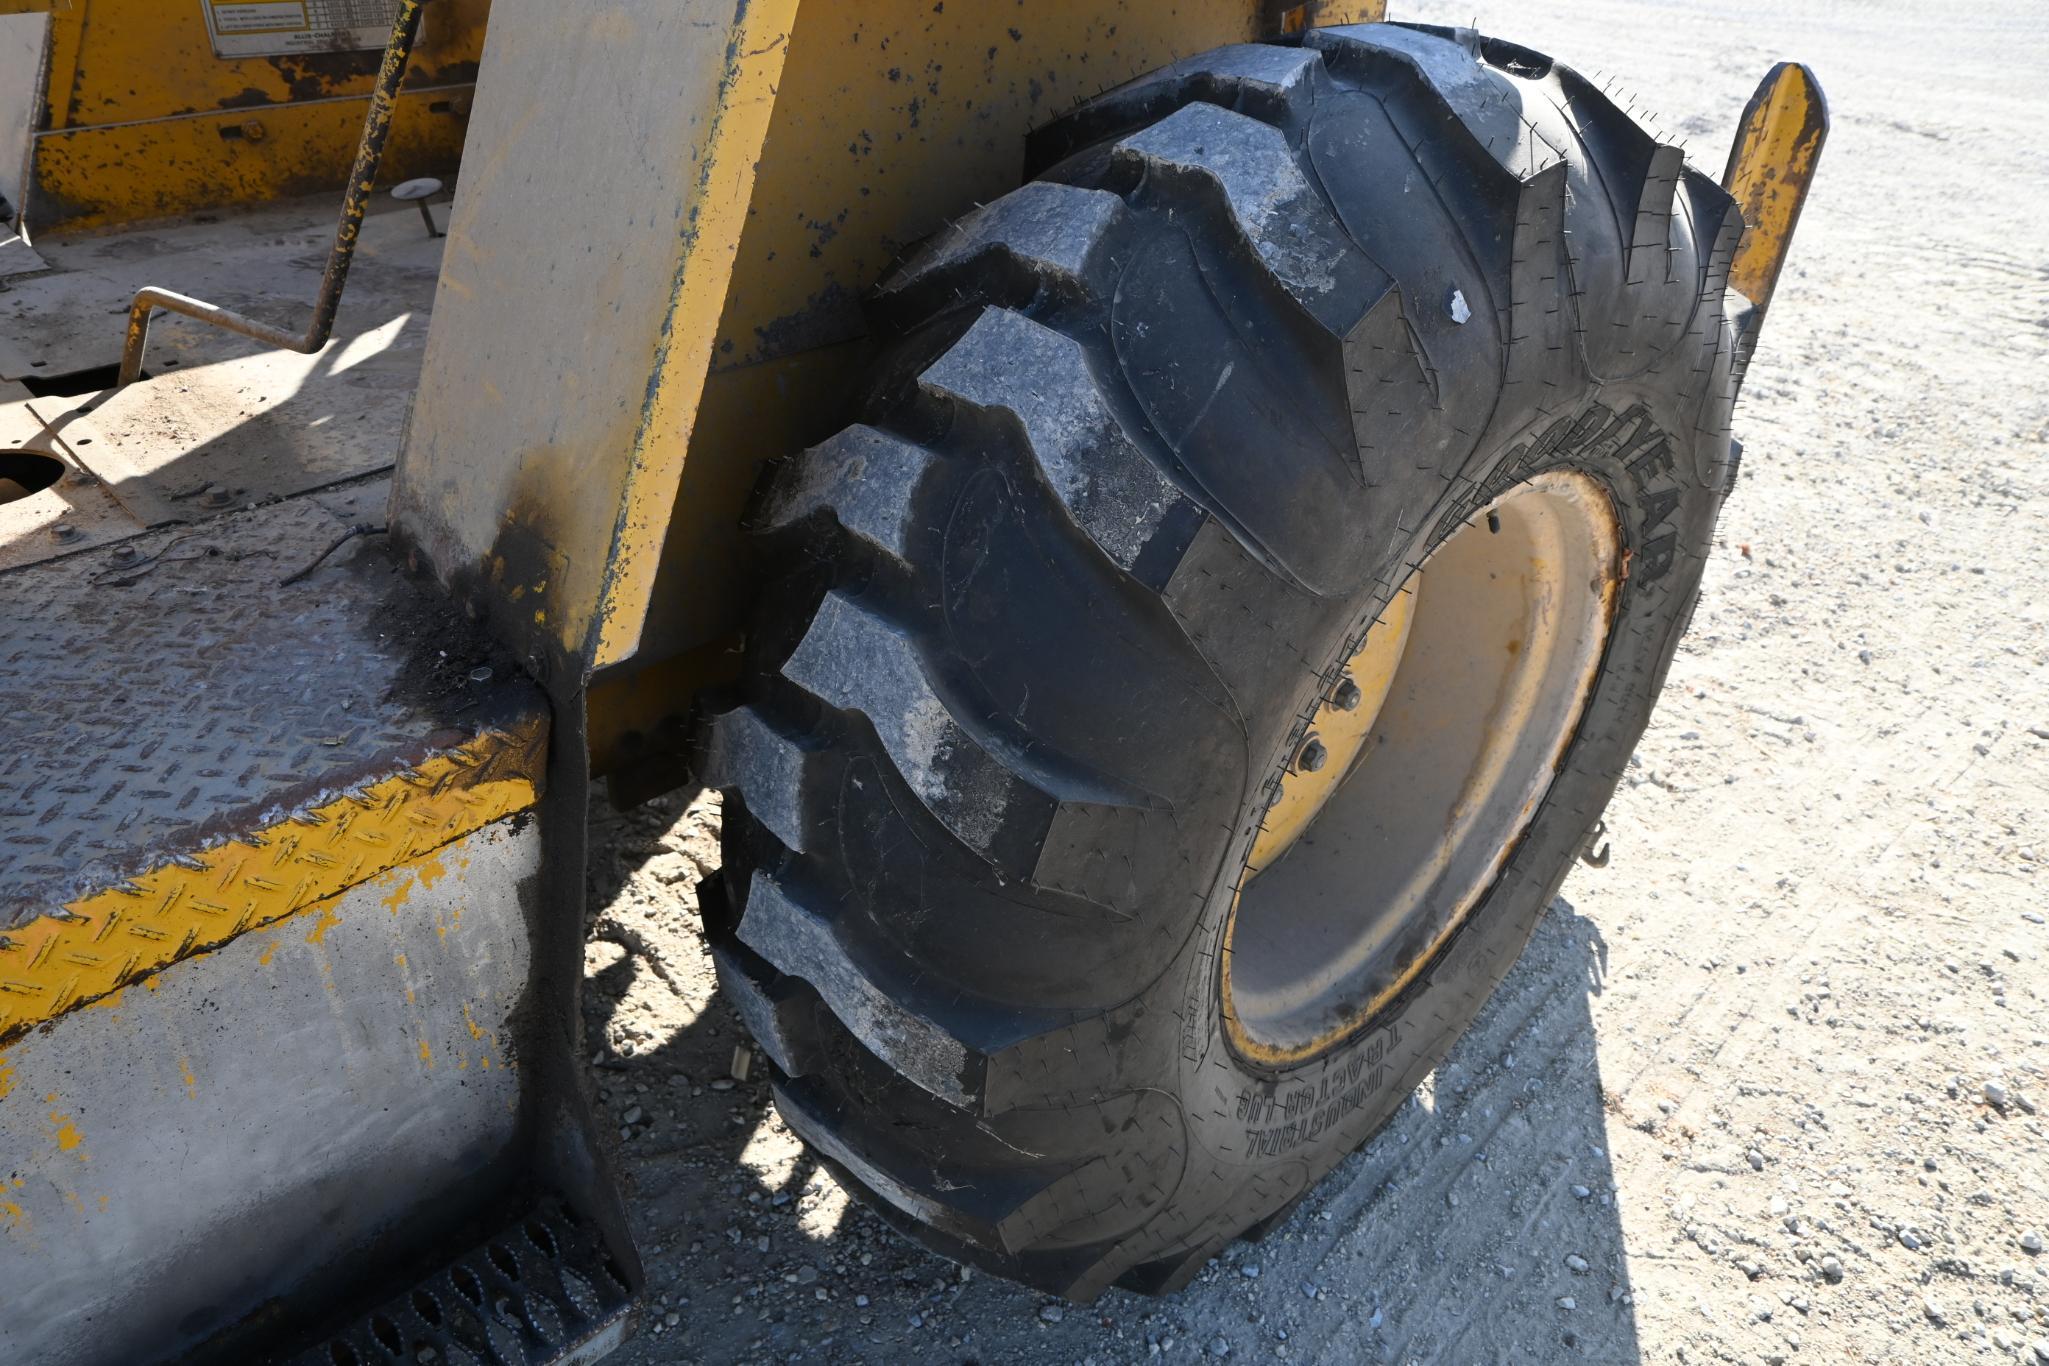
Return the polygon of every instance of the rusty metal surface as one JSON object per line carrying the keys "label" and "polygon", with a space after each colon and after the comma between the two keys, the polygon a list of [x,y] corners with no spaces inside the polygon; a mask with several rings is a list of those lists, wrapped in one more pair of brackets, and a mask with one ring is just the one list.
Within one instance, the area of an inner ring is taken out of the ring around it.
{"label": "rusty metal surface", "polygon": [[[405,579],[373,540],[358,540],[291,589],[277,585],[346,528],[319,505],[302,499],[0,574],[0,734],[0,927],[16,925],[200,848],[274,823],[282,815],[419,763],[426,754],[538,709],[536,694],[432,593]],[[471,681],[471,669],[493,669],[486,681]]]}

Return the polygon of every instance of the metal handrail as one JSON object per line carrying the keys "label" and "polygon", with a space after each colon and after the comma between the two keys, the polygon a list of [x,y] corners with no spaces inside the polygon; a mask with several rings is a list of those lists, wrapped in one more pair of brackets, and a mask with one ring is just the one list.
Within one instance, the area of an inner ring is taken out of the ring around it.
{"label": "metal handrail", "polygon": [[140,377],[152,314],[159,309],[176,313],[286,349],[305,354],[319,352],[329,339],[381,158],[393,121],[397,96],[417,33],[425,0],[402,0],[377,76],[330,253],[311,320],[303,332],[293,332],[165,288],[147,285],[137,292],[131,304],[117,385],[126,386]]}

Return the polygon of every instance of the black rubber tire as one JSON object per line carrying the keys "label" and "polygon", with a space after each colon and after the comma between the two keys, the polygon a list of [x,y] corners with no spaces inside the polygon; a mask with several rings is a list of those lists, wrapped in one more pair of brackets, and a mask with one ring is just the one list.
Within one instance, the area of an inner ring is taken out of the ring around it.
{"label": "black rubber tire", "polygon": [[[947,1254],[1066,1297],[1177,1287],[1230,1239],[1277,1215],[1384,1122],[1463,1030],[1527,941],[1638,741],[1695,596],[1716,513],[1735,469],[1728,429],[1742,301],[1724,288],[1741,222],[1726,196],[1576,75],[1539,54],[1463,31],[1372,25],[1214,51],[1112,92],[1033,139],[1042,177],[939,234],[882,287],[876,315],[894,342],[858,424],[775,472],[752,519],[782,569],[756,627],[744,696],[706,721],[704,775],[727,794],[724,877],[705,909],[722,983],[769,1055],[781,1113],[887,1217]],[[1608,489],[1622,522],[1627,572],[1597,685],[1548,797],[1486,900],[1404,996],[1330,1053],[1280,1073],[1246,1064],[1219,1032],[1217,954],[1223,918],[1270,782],[1337,668],[1411,566],[1498,491],[1552,467],[1588,472]]]}

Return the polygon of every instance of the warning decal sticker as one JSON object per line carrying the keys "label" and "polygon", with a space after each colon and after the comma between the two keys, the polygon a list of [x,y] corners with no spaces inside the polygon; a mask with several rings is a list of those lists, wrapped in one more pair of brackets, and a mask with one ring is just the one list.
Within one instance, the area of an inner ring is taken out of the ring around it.
{"label": "warning decal sticker", "polygon": [[389,39],[400,0],[200,0],[216,55],[232,58],[384,48]]}

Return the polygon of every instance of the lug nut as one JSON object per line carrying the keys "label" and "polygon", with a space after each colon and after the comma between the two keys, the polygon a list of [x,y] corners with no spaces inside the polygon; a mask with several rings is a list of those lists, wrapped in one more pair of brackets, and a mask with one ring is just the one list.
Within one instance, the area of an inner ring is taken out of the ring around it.
{"label": "lug nut", "polygon": [[1298,754],[1296,766],[1301,771],[1312,773],[1319,771],[1324,767],[1328,757],[1327,749],[1321,740],[1312,736],[1304,744]]}
{"label": "lug nut", "polygon": [[1348,675],[1342,680],[1333,693],[1332,702],[1340,710],[1349,712],[1357,710],[1362,700],[1361,690]]}

